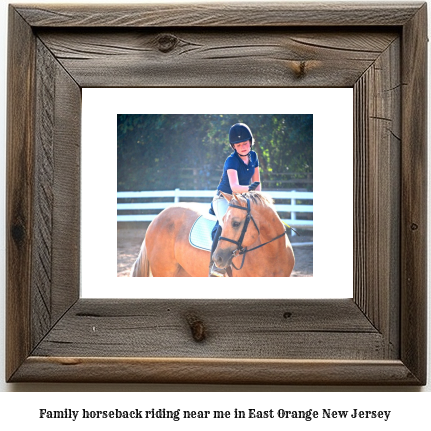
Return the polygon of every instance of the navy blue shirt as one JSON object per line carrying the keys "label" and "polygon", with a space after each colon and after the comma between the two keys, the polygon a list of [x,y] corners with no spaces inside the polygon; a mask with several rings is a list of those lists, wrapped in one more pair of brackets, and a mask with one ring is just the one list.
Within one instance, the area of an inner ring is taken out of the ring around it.
{"label": "navy blue shirt", "polygon": [[221,178],[220,183],[217,189],[229,194],[232,194],[232,190],[230,186],[229,179],[227,174],[227,170],[232,169],[236,170],[238,174],[239,185],[248,186],[252,182],[250,181],[256,169],[259,165],[258,157],[256,152],[251,151],[249,155],[249,162],[247,166],[244,162],[236,152],[232,153],[226,160],[224,164],[222,177]]}

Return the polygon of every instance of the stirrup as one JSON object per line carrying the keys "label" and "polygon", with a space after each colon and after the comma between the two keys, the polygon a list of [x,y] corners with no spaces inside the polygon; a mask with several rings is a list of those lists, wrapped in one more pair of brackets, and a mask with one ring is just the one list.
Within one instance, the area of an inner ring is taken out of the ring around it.
{"label": "stirrup", "polygon": [[209,273],[209,277],[224,277],[226,273],[226,270],[224,269],[218,268],[214,263],[210,268]]}

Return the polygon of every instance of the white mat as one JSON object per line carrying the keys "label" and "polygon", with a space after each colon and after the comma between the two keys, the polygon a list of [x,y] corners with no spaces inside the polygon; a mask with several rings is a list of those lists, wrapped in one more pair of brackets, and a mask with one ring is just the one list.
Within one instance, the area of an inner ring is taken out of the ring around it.
{"label": "white mat", "polygon": [[191,229],[189,237],[189,241],[191,245],[197,248],[209,251],[211,250],[212,242],[211,233],[214,226],[217,220],[215,216],[208,215],[201,215],[195,222]]}

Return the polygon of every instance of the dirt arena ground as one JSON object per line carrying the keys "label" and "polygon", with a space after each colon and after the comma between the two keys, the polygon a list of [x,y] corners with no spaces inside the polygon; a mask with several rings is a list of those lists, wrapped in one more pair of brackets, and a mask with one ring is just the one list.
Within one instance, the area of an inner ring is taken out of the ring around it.
{"label": "dirt arena ground", "polygon": [[[140,247],[145,235],[145,229],[127,228],[117,228],[117,277],[127,277],[133,264],[139,253]],[[292,275],[294,277],[313,277],[313,245],[294,245],[294,250],[296,263]],[[312,235],[308,232],[303,232],[300,236],[296,236],[291,239],[292,244],[308,243],[313,241]]]}

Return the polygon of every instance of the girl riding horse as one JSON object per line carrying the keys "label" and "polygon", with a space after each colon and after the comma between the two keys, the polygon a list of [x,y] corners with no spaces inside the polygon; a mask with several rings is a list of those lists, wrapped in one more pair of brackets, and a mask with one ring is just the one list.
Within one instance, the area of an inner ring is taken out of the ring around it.
{"label": "girl riding horse", "polygon": [[227,211],[228,207],[228,202],[221,192],[231,195],[233,192],[240,193],[255,190],[261,191],[259,164],[257,153],[252,150],[254,143],[254,139],[250,129],[245,123],[237,123],[230,128],[229,135],[229,142],[234,152],[225,160],[222,176],[215,195],[212,202],[212,207],[218,220],[218,227],[213,240],[209,269],[209,277],[221,277],[225,275],[226,270],[217,267],[213,261],[212,257],[222,231],[223,223],[223,217]]}
{"label": "girl riding horse", "polygon": [[[226,159],[222,177],[213,201],[213,208],[220,224],[213,242],[210,267],[210,276],[223,276],[223,272],[229,272],[231,265],[235,270],[228,276],[237,277],[290,277],[295,262],[293,250],[286,233],[285,227],[272,204],[272,200],[255,189],[260,190],[259,162],[256,153],[252,151],[253,137],[249,127],[242,123],[233,125],[228,136],[234,152]],[[208,250],[194,247],[190,243],[190,232],[197,219],[202,215],[202,206],[185,202],[172,205],[165,209],[152,221],[147,230],[138,256],[131,270],[130,277],[204,277],[208,275]]]}

